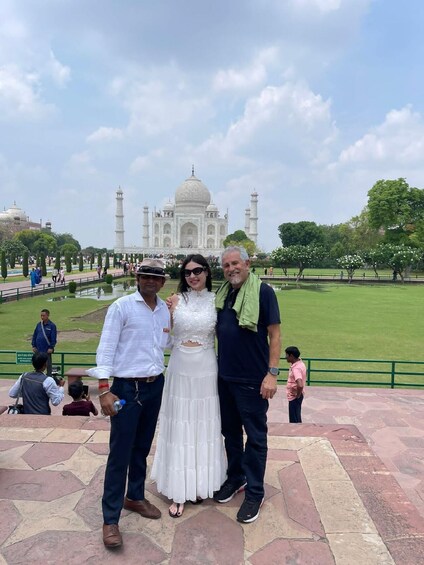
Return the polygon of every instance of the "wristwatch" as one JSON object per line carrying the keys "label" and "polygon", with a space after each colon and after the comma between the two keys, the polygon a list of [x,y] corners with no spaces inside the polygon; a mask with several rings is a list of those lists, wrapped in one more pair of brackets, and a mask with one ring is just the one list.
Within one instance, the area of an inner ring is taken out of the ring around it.
{"label": "wristwatch", "polygon": [[279,374],[279,368],[275,367],[269,367],[269,370],[268,370],[270,374],[274,376],[278,376]]}

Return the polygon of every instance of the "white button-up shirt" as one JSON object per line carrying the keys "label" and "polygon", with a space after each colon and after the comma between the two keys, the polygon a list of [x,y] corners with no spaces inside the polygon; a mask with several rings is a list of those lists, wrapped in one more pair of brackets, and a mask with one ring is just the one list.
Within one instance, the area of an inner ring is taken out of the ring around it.
{"label": "white button-up shirt", "polygon": [[138,291],[130,295],[119,298],[109,306],[96,355],[96,367],[86,371],[90,376],[105,379],[111,376],[126,378],[155,376],[161,374],[164,370],[164,349],[171,347],[170,328],[170,314],[165,302],[158,297],[154,311],[148,306]]}

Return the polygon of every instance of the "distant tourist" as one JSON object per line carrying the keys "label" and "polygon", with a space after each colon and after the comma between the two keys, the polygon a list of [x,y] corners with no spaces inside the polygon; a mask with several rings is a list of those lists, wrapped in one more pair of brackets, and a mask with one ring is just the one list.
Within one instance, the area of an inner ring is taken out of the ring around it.
{"label": "distant tourist", "polygon": [[74,401],[63,406],[62,415],[67,416],[89,416],[91,412],[94,416],[98,416],[98,410],[90,399],[90,397],[84,393],[84,387],[82,381],[79,380],[69,384],[68,391],[73,400]]}
{"label": "distant tourist", "polygon": [[32,363],[35,371],[22,374],[9,391],[9,397],[14,398],[23,397],[23,404],[24,414],[51,415],[50,401],[55,406],[59,405],[64,397],[64,379],[59,379],[59,386],[52,377],[45,374],[48,358],[47,352],[36,352],[32,357]]}
{"label": "distant tourist", "polygon": [[30,281],[32,290],[34,287],[35,289],[35,287],[37,283],[37,274],[34,267],[31,271],[30,274]]}
{"label": "distant tourist", "polygon": [[52,282],[55,284],[57,280],[58,273],[58,269],[54,268],[52,271]]}
{"label": "distant tourist", "polygon": [[301,414],[301,409],[304,396],[304,389],[306,382],[306,367],[300,356],[300,350],[295,346],[290,346],[285,349],[285,354],[286,360],[290,365],[287,383],[286,392],[288,401],[289,413],[289,423],[302,423]]}

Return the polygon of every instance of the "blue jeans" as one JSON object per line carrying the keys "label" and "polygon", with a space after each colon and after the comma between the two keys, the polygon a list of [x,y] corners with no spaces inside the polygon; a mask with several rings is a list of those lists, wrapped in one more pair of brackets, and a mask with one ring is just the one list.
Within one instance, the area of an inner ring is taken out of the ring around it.
{"label": "blue jeans", "polygon": [[301,414],[301,408],[303,400],[303,393],[302,396],[299,398],[294,399],[288,402],[289,406],[289,422],[292,423],[302,423]]}
{"label": "blue jeans", "polygon": [[125,399],[126,403],[123,407],[115,416],[111,417],[110,448],[106,469],[102,502],[103,515],[105,524],[118,524],[124,500],[125,488],[128,474],[127,497],[132,500],[144,500],[144,489],[147,465],[147,459],[153,439],[160,408],[164,381],[163,374],[153,382],[132,381],[120,378],[114,378],[111,391],[121,399]]}
{"label": "blue jeans", "polygon": [[[228,381],[218,378],[218,390],[220,402],[222,429],[228,461],[228,467],[227,476],[229,481],[235,485],[247,481],[246,498],[260,500],[264,497],[264,479],[267,455],[267,420],[268,400],[263,399],[260,394],[260,385],[241,384]],[[247,443],[243,446],[243,427],[247,436]]]}

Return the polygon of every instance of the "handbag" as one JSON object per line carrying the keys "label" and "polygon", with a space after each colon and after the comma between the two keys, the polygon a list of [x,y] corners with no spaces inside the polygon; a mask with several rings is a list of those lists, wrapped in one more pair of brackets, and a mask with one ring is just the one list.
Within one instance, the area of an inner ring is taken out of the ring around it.
{"label": "handbag", "polygon": [[17,397],[15,402],[13,405],[9,405],[7,413],[10,414],[23,414],[24,412],[24,408],[23,404],[19,403],[19,400],[22,394],[23,380],[24,373],[21,377],[21,382]]}

